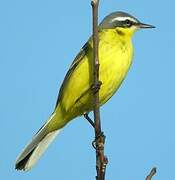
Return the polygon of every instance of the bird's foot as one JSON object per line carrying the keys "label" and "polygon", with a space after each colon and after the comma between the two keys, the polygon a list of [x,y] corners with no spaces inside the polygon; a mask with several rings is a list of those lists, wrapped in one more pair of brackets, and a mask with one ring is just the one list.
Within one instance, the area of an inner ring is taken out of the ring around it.
{"label": "bird's foot", "polygon": [[105,136],[103,132],[102,132],[96,137],[95,138],[93,142],[92,141],[92,146],[95,148],[93,149],[100,150],[104,149],[104,145],[106,136]]}

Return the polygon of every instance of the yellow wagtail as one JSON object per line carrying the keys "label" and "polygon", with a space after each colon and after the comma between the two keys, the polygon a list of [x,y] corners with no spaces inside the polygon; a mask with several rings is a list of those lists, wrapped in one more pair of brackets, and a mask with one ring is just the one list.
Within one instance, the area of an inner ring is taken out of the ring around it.
{"label": "yellow wagtail", "polygon": [[[93,107],[92,101],[93,95],[91,87],[93,83],[92,70],[93,59],[92,58],[92,49],[93,47],[92,38],[91,36],[87,42],[80,51],[69,68],[59,92],[59,94],[56,106],[50,118],[39,130],[35,135],[32,140],[24,149],[17,159],[16,162],[16,169],[21,170],[27,170],[31,169],[41,156],[49,145],[55,138],[62,128],[70,121],[75,118],[91,111],[92,111]],[[100,105],[102,105],[108,101],[112,97],[119,87],[124,79],[131,65],[133,56],[133,47],[131,39],[135,31],[141,28],[153,28],[154,26],[142,23],[134,17],[124,12],[114,12],[104,18],[104,19],[99,26],[99,61],[100,65],[99,74],[99,78],[102,83],[99,94],[100,100]]]}

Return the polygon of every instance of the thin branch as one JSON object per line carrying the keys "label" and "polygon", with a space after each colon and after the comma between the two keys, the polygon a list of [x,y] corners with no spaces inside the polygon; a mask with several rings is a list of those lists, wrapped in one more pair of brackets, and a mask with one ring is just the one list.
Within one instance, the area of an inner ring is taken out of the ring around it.
{"label": "thin branch", "polygon": [[[89,117],[87,113],[85,114],[84,115],[85,119],[91,124],[95,131],[95,139],[92,143],[93,146],[96,150],[96,169],[97,173],[96,180],[105,180],[105,176],[106,168],[108,161],[107,157],[104,155],[104,151],[105,137],[101,129],[100,111],[99,106],[100,108],[99,96],[99,92],[102,82],[99,81],[99,68],[100,66],[99,61],[99,57],[98,53],[99,45],[98,26],[98,10],[99,0],[91,0],[92,11],[93,17],[93,67],[93,84],[92,88],[93,96],[93,102],[94,108],[93,106],[94,121]],[[149,174],[146,178],[146,180],[151,180],[152,178],[156,173],[156,168],[153,168]]]}
{"label": "thin branch", "polygon": [[152,178],[156,173],[156,168],[155,167],[153,168],[152,169],[149,174],[146,178],[146,180],[151,180]]}
{"label": "thin branch", "polygon": [[93,15],[93,86],[92,90],[93,94],[93,103],[94,107],[93,108],[95,132],[95,139],[93,143],[94,148],[95,146],[96,152],[96,169],[97,173],[96,180],[105,180],[105,178],[106,166],[108,162],[107,158],[104,154],[104,151],[105,137],[101,130],[100,110],[99,107],[100,107],[99,100],[99,92],[101,84],[101,83],[99,80],[99,66],[100,66],[99,62],[98,49],[99,45],[98,28],[98,10],[99,0],[92,0],[91,3]]}

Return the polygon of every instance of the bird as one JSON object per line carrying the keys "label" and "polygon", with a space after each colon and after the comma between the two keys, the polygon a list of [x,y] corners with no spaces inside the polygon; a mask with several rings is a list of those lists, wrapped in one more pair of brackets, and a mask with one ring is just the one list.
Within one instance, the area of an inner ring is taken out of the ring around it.
{"label": "bird", "polygon": [[[19,170],[28,171],[34,166],[51,143],[65,126],[72,120],[79,116],[81,116],[92,111],[94,106],[93,103],[93,94],[92,90],[93,82],[93,44],[92,35],[88,40],[74,59],[66,75],[60,88],[58,96],[54,110],[50,117],[34,136],[17,158],[15,165],[15,169]],[[99,92],[99,102],[100,106],[106,103],[115,93],[119,88],[125,78],[132,63],[133,55],[133,48],[132,39],[133,35],[137,30],[145,28],[153,28],[155,26],[143,23],[133,16],[125,12],[117,11],[106,16],[98,26],[99,44],[98,53],[99,51],[99,78],[101,85]]]}

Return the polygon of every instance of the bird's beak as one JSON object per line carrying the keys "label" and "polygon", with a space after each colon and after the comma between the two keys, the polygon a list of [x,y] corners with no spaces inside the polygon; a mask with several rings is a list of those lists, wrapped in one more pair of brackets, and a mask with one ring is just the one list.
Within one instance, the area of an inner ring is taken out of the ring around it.
{"label": "bird's beak", "polygon": [[142,23],[138,23],[137,26],[139,28],[155,28],[155,26],[147,24]]}

